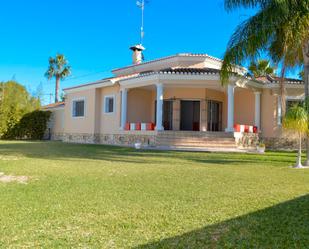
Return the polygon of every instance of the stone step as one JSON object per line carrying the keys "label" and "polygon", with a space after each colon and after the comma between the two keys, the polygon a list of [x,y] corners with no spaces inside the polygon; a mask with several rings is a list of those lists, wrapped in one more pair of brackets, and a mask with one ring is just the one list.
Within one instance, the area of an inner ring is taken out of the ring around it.
{"label": "stone step", "polygon": [[240,149],[235,147],[231,148],[224,148],[226,147],[218,148],[210,147],[206,148],[204,147],[200,147],[178,146],[159,146],[155,148],[159,150],[166,150],[185,151],[192,151],[197,152],[195,151],[206,152],[237,152],[239,153],[252,152],[252,150],[244,149]]}
{"label": "stone step", "polygon": [[234,137],[216,137],[212,136],[214,137],[200,136],[189,136],[173,135],[169,135],[165,136],[155,136],[158,138],[165,138],[174,139],[172,138],[179,139],[207,139],[211,140],[211,139],[215,140],[219,140],[221,139],[226,140],[224,139],[229,140],[234,140]]}
{"label": "stone step", "polygon": [[207,147],[216,148],[224,148],[222,147],[231,148],[236,148],[236,145],[234,144],[209,144],[191,143],[173,143],[169,144],[165,143],[157,143],[157,146],[177,146],[186,147],[198,147],[209,148]]}
{"label": "stone step", "polygon": [[192,142],[165,142],[157,141],[156,144],[163,145],[190,145],[207,146],[236,146],[236,144],[234,143],[208,143]]}
{"label": "stone step", "polygon": [[228,142],[228,143],[232,142],[235,143],[235,139],[233,138],[205,138],[187,137],[157,137],[157,141],[175,142],[184,142],[188,141],[203,142],[207,142],[211,143],[213,142],[220,143],[224,143]]}
{"label": "stone step", "polygon": [[163,132],[158,132],[158,137],[198,137],[203,137],[207,138],[208,137],[227,138],[232,138],[234,137],[233,133],[219,132],[201,132],[183,131],[161,131]]}

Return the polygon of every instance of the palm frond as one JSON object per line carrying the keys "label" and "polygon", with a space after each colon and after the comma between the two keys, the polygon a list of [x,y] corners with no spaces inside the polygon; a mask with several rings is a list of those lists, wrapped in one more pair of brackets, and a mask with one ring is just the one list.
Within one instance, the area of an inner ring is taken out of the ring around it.
{"label": "palm frond", "polygon": [[47,77],[49,79],[53,78],[53,77],[61,79],[63,79],[67,77],[71,74],[71,68],[68,64],[68,61],[63,54],[58,54],[54,57],[56,58],[50,57],[49,60],[49,66],[47,72],[46,70],[45,77]]}
{"label": "palm frond", "polygon": [[63,79],[67,77],[71,74],[71,67],[70,66],[66,66],[60,73],[59,75],[60,79]]}
{"label": "palm frond", "polygon": [[242,7],[247,8],[253,8],[261,6],[263,7],[270,3],[272,1],[268,0],[225,0],[224,5],[225,3],[225,8],[228,10],[233,10],[233,9]]}
{"label": "palm frond", "polygon": [[233,65],[241,65],[245,59],[249,58],[254,61],[259,56],[261,51],[265,50],[275,30],[276,24],[278,22],[278,18],[274,16],[274,11],[275,6],[268,7],[269,8],[259,12],[254,16],[250,18],[246,21],[239,25],[229,41],[226,52],[225,53],[221,71],[221,83],[226,84],[228,80],[230,75],[233,71]]}
{"label": "palm frond", "polygon": [[309,122],[308,114],[306,110],[303,106],[299,105],[294,105],[288,110],[283,121],[283,127],[287,129],[293,130],[302,133],[307,133],[308,131],[308,120]]}

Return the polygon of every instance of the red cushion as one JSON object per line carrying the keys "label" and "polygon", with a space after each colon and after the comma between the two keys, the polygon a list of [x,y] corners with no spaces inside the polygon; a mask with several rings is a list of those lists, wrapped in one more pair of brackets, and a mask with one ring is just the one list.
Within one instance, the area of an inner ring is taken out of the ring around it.
{"label": "red cushion", "polygon": [[235,124],[234,127],[234,131],[236,132],[240,132],[240,124]]}
{"label": "red cushion", "polygon": [[135,123],[135,130],[141,130],[141,123]]}
{"label": "red cushion", "polygon": [[130,130],[130,123],[126,123],[125,128],[125,130]]}

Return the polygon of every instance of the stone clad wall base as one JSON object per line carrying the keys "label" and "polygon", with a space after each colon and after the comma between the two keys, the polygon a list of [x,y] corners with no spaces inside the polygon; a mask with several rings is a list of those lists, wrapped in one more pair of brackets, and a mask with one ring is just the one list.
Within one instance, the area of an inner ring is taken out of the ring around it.
{"label": "stone clad wall base", "polygon": [[145,135],[127,134],[101,134],[99,138],[99,142],[100,144],[117,145],[133,146],[135,143],[141,143],[143,147],[144,146],[155,146],[156,140],[156,136],[154,135]]}
{"label": "stone clad wall base", "polygon": [[52,133],[51,136],[50,140],[57,141],[63,141],[64,137],[64,133]]}
{"label": "stone clad wall base", "polygon": [[[293,138],[282,137],[278,138],[264,138],[262,139],[266,146],[266,149],[277,150],[297,150],[298,148],[298,144],[299,142],[297,138]],[[304,138],[302,142],[303,148],[305,148],[306,142]]]}
{"label": "stone clad wall base", "polygon": [[96,144],[117,145],[128,146],[132,146],[136,143],[140,143],[144,146],[155,146],[156,140],[156,136],[154,135],[149,135],[139,134],[141,135],[133,134],[83,134],[69,133],[65,133],[63,137],[63,142],[76,143]]}
{"label": "stone clad wall base", "polygon": [[235,132],[234,134],[235,140],[235,142],[238,148],[255,148],[258,146],[259,142],[259,134],[255,133],[236,132]]}
{"label": "stone clad wall base", "polygon": [[[142,144],[142,146],[156,146],[157,142],[157,136],[154,134],[145,135],[147,134],[92,134],[84,133],[86,134],[70,133],[51,133],[51,140],[56,141],[60,141],[72,143],[95,144],[117,145],[122,146],[134,146],[134,144],[138,142]],[[270,138],[264,137],[260,139],[266,145],[266,149],[275,150],[298,150],[298,138],[289,138],[285,137],[275,138]],[[259,134],[249,133],[245,133],[235,132],[234,134],[236,146],[239,148],[256,148],[259,143]],[[305,139],[302,140],[303,148],[305,148]]]}
{"label": "stone clad wall base", "polygon": [[63,142],[74,143],[95,144],[98,140],[98,136],[96,134],[80,133],[64,133],[63,140]]}

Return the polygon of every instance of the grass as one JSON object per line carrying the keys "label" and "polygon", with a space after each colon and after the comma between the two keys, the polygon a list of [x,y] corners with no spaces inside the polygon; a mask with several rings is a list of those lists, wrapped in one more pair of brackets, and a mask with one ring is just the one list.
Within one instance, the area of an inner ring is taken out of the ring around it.
{"label": "grass", "polygon": [[242,154],[143,151],[96,145],[76,145],[51,142],[10,142],[0,141],[0,172],[20,176],[30,176],[29,184],[9,183],[0,183],[0,248],[134,248],[138,249],[153,248],[309,248],[309,170],[297,170],[289,168],[295,161],[295,153],[269,152],[264,155]]}

